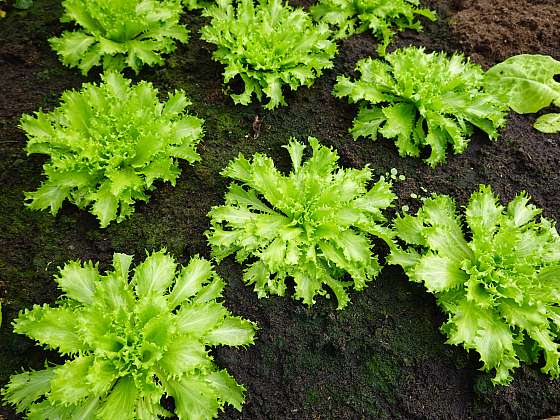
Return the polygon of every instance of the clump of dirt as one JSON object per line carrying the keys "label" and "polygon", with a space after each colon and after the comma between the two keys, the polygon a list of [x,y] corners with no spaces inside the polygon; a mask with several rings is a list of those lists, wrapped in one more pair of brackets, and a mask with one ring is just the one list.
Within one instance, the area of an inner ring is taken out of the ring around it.
{"label": "clump of dirt", "polygon": [[486,66],[490,66],[511,56],[524,53],[549,55],[557,59],[560,58],[560,10],[557,0],[462,0],[459,5],[459,12],[450,19],[450,29],[462,50],[475,61]]}

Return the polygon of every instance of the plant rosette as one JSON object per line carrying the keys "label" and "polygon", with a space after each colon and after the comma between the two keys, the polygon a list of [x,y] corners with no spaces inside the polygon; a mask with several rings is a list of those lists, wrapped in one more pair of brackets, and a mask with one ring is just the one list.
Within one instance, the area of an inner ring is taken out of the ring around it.
{"label": "plant rosette", "polygon": [[520,367],[520,361],[534,363],[544,354],[545,364],[541,370],[554,378],[559,377],[560,275],[560,238],[553,222],[543,217],[537,220],[541,210],[530,204],[526,194],[520,193],[505,207],[500,204],[490,188],[481,184],[479,191],[472,194],[463,218],[458,216],[454,202],[449,196],[435,195],[426,199],[415,217],[405,213],[393,222],[396,236],[406,247],[394,246],[387,263],[401,265],[411,281],[421,283],[436,297],[438,304],[449,317],[441,329],[447,335],[449,344],[461,345],[468,350],[473,349],[479,354],[485,371],[495,370],[494,383],[506,385],[512,381],[515,368]]}
{"label": "plant rosette", "polygon": [[424,48],[408,47],[388,54],[384,61],[367,58],[359,61],[355,69],[362,75],[355,82],[344,76],[339,76],[332,92],[337,97],[348,97],[350,103],[359,103],[360,109],[350,131],[354,139],[364,136],[376,141],[378,134],[389,139],[394,139],[400,156],[419,157],[424,148],[429,147],[432,153],[424,160],[432,167],[445,163],[448,143],[452,146],[454,154],[465,152],[475,126],[495,141],[499,136],[498,129],[504,125],[507,106],[496,97],[485,92],[483,88],[484,73],[481,67],[464,59],[462,55],[448,56],[444,53],[425,53]]}
{"label": "plant rosette", "polygon": [[132,68],[137,74],[142,66],[162,65],[164,61],[162,55],[175,51],[177,41],[184,43],[188,42],[188,30],[178,23],[183,12],[181,0],[85,0],[63,0],[64,13],[60,21],[75,23],[80,29],[73,31],[66,31],[59,37],[53,37],[48,41],[60,57],[63,63],[70,67],[78,67],[85,76],[92,67],[101,65],[104,70],[121,71],[126,68]]}
{"label": "plant rosette", "polygon": [[381,177],[368,189],[367,184],[374,179],[372,171],[369,167],[360,170],[339,168],[337,153],[322,145],[314,138],[309,138],[313,156],[303,163],[305,146],[294,139],[286,146],[292,161],[292,171],[287,175],[282,174],[275,168],[273,160],[262,154],[256,153],[249,162],[242,154],[229,163],[222,175],[234,180],[225,196],[225,204],[210,209],[211,229],[206,233],[214,256],[218,261],[234,253],[238,262],[249,261],[243,277],[247,284],[253,285],[260,298],[273,294],[283,296],[287,289],[286,278],[292,278],[295,284],[295,297],[311,307],[315,302],[315,297],[333,292],[338,302],[338,309],[343,309],[349,302],[348,289],[363,290],[381,269],[371,241],[375,236],[389,243],[393,234],[384,224],[385,218],[381,211],[391,206],[397,196],[391,191],[392,181]]}
{"label": "plant rosette", "polygon": [[[186,267],[178,266],[172,257],[161,251],[152,253],[134,271],[130,280],[131,255],[115,254],[113,258],[113,270],[101,275],[96,264],[71,262],[65,265],[55,279],[63,293],[56,306],[36,305],[30,310],[22,311],[14,322],[14,332],[28,336],[47,348],[56,350],[70,359],[63,364],[13,375],[3,391],[4,400],[32,419],[125,420],[167,418],[175,415],[182,420],[215,418],[226,403],[241,411],[244,390],[226,370],[218,368],[208,353],[208,348],[221,345],[242,346],[253,344],[256,327],[253,323],[231,315],[219,300],[225,283],[213,272],[210,262],[194,256]],[[173,397],[175,413],[169,411],[160,404],[164,397]]]}
{"label": "plant rosette", "polygon": [[148,201],[147,191],[154,189],[154,181],[161,180],[174,184],[180,173],[178,159],[185,159],[191,164],[201,159],[195,148],[203,135],[202,120],[186,113],[185,109],[190,103],[181,90],[171,94],[166,102],[160,102],[157,91],[148,81],[134,85],[118,73],[109,72],[104,75],[102,84],[83,84],[81,91],[67,91],[62,96],[61,105],[50,113],[38,112],[34,116],[24,115],[21,120],[21,127],[28,136],[27,154],[39,153],[48,155],[49,159],[42,167],[47,178],[37,190],[26,194],[27,206],[36,210],[49,208],[55,216],[65,199],[82,208],[88,208],[99,220],[101,227],[105,227],[113,220],[122,221],[134,211],[133,203],[138,200]]}
{"label": "plant rosette", "polygon": [[323,70],[333,67],[332,60],[337,50],[335,43],[329,39],[331,34],[326,24],[314,25],[310,16],[304,10],[283,5],[281,0],[260,0],[257,6],[250,0],[239,0],[234,8],[231,0],[218,0],[216,5],[205,10],[203,14],[211,19],[210,23],[201,30],[201,39],[218,46],[212,57],[225,66],[224,80],[226,84],[238,76],[244,84],[244,91],[239,94],[230,94],[235,103],[246,105],[250,103],[254,94],[260,102],[264,94],[269,100],[264,108],[273,109],[280,105],[286,105],[282,90],[283,85],[288,85],[292,91],[302,86],[311,86],[316,78],[321,76]]}
{"label": "plant rosette", "polygon": [[386,54],[386,50],[396,32],[400,32],[406,29],[412,29],[418,31],[422,30],[422,25],[416,18],[421,15],[432,21],[437,20],[437,15],[429,9],[419,8],[420,0],[322,0],[310,8],[310,12],[317,21],[327,23],[335,32],[335,39],[344,39],[354,34],[369,31],[380,41],[377,51],[382,56]]}

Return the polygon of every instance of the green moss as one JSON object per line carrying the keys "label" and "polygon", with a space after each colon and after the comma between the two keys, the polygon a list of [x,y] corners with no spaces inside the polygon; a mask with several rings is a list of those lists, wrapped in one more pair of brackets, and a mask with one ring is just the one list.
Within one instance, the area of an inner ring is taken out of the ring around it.
{"label": "green moss", "polygon": [[319,392],[315,390],[312,390],[307,393],[307,404],[311,406],[314,406],[318,401],[319,403],[320,397]]}
{"label": "green moss", "polygon": [[401,378],[401,374],[399,366],[393,357],[388,357],[387,353],[374,353],[367,363],[367,382],[384,396],[389,404],[396,404],[395,393]]}
{"label": "green moss", "polygon": [[[40,35],[42,39],[47,39],[53,35],[50,25],[57,21],[62,12],[62,8],[60,0],[34,0],[32,6],[28,9],[22,10],[13,8],[8,12],[6,17],[0,20],[2,27],[2,34],[4,38],[21,39],[32,33],[34,37]],[[26,23],[22,28],[22,22]]]}
{"label": "green moss", "polygon": [[[60,66],[55,66],[53,67],[46,68],[36,73],[37,79],[44,82],[48,81],[54,78],[60,78],[66,76],[67,70]],[[58,97],[60,95],[60,91],[55,91],[48,96],[54,96]]]}

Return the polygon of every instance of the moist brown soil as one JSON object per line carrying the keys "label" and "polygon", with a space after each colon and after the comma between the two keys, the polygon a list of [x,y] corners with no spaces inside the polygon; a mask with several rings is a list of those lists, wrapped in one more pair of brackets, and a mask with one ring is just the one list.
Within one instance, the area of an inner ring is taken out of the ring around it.
{"label": "moist brown soil", "polygon": [[560,9],[558,0],[473,0],[461,0],[455,3],[460,10],[450,20],[451,32],[458,42],[461,49],[472,56],[474,60],[486,65],[492,65],[511,56],[519,54],[528,54],[537,52],[558,58],[560,43]]}
{"label": "moist brown soil", "polygon": [[[360,168],[369,163],[379,176],[394,167],[408,178],[394,187],[400,198],[398,205],[418,206],[409,194],[427,191],[450,194],[463,206],[480,183],[490,184],[504,201],[526,189],[546,216],[560,220],[560,136],[537,133],[531,126],[536,116],[511,115],[499,141],[493,142],[477,131],[466,153],[450,157],[445,165],[433,170],[417,160],[400,158],[390,140],[352,142],[348,129],[358,109],[330,95],[337,74],[352,74],[357,59],[375,54],[376,43],[367,33],[342,42],[334,66],[310,88],[287,93],[288,107],[266,112],[260,105],[236,106],[222,91],[221,66],[211,60],[212,47],[198,39],[197,30],[206,22],[195,13],[184,18],[192,33],[191,41],[177,50],[162,68],[145,70],[134,80],[151,80],[163,93],[183,88],[193,101],[192,112],[205,119],[206,136],[199,148],[203,161],[193,166],[185,165],[176,186],[158,184],[148,204],[138,203],[132,218],[101,230],[93,216],[66,203],[56,218],[45,212],[32,212],[23,206],[24,192],[36,189],[41,181],[42,156],[25,156],[25,136],[17,127],[21,114],[55,107],[62,90],[79,87],[82,82],[98,80],[98,73],[85,78],[61,65],[46,40],[64,29],[58,22],[61,11],[58,0],[37,0],[33,8],[25,12],[11,11],[0,23],[0,293],[5,321],[0,330],[0,387],[15,372],[59,361],[56,354],[42,350],[27,339],[11,333],[10,323],[19,311],[34,304],[53,303],[58,295],[53,279],[57,267],[71,259],[93,259],[106,269],[114,251],[134,254],[137,263],[147,250],[165,247],[183,263],[193,254],[210,255],[203,233],[208,227],[207,210],[222,202],[227,182],[218,174],[228,160],[240,153],[266,152],[285,170],[289,160],[283,146],[291,135],[303,140],[310,134],[338,150],[342,166]],[[321,298],[311,310],[287,297],[258,300],[254,292],[241,282],[242,268],[229,258],[217,268],[226,282],[225,303],[236,314],[259,322],[258,343],[245,349],[219,348],[212,351],[217,363],[231,372],[248,389],[242,414],[228,407],[221,419],[374,419],[378,418],[499,419],[537,419],[560,414],[560,383],[539,373],[544,361],[518,369],[510,387],[492,387],[489,374],[481,372],[477,354],[447,344],[438,327],[446,320],[433,299],[420,285],[409,283],[401,270],[390,266],[364,292],[351,294],[352,303],[343,311],[337,311],[335,303]],[[399,35],[392,47],[423,44],[428,50],[463,51],[485,66],[518,52],[541,53],[560,58],[557,27],[560,22],[552,2],[464,1],[432,0],[428,2],[442,17],[436,24],[427,23],[423,34],[408,31]],[[543,34],[530,39],[522,20],[535,22]],[[19,418],[9,407],[0,408],[0,418]],[[527,41],[506,51],[499,47],[515,39]]]}

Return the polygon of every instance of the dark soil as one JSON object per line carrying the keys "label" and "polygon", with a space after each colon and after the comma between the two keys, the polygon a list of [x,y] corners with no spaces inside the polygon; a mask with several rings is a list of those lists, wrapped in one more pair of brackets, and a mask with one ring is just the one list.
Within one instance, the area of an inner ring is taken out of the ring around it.
{"label": "dark soil", "polygon": [[[58,0],[38,0],[28,12],[11,11],[0,23],[0,296],[5,320],[0,331],[0,386],[22,368],[41,369],[46,359],[57,362],[57,356],[34,346],[32,342],[11,332],[10,322],[19,311],[36,303],[53,303],[58,294],[52,279],[57,267],[70,259],[93,259],[106,268],[114,251],[135,254],[138,262],[148,250],[165,247],[184,263],[194,254],[210,255],[203,233],[208,227],[207,211],[222,202],[227,182],[218,174],[228,160],[240,153],[266,152],[285,168],[289,159],[282,146],[292,135],[304,140],[309,134],[338,149],[343,166],[360,168],[369,163],[380,175],[395,167],[408,178],[396,186],[400,205],[416,206],[409,194],[424,194],[423,190],[451,194],[462,206],[480,183],[489,184],[507,201],[518,192],[526,189],[548,217],[560,219],[560,135],[539,134],[530,126],[536,117],[512,115],[500,141],[492,142],[477,132],[467,152],[450,158],[447,164],[433,170],[417,160],[400,158],[391,141],[352,141],[348,131],[357,108],[334,98],[330,93],[337,74],[351,73],[358,58],[375,54],[376,43],[367,33],[342,42],[334,67],[311,87],[286,94],[289,106],[270,112],[255,104],[247,107],[237,106],[222,91],[221,66],[211,60],[211,46],[198,39],[197,30],[205,21],[193,13],[185,19],[193,33],[192,40],[169,58],[166,67],[144,70],[135,80],[150,79],[163,92],[183,88],[193,101],[192,111],[206,120],[206,137],[199,149],[203,160],[192,167],[185,165],[176,187],[161,183],[147,204],[137,204],[135,214],[124,222],[101,230],[93,216],[66,203],[56,218],[45,212],[32,212],[23,206],[24,192],[36,189],[41,181],[42,156],[25,156],[25,136],[17,127],[21,114],[55,107],[62,91],[98,78],[94,73],[87,79],[61,65],[46,40],[64,29],[58,22],[61,11]],[[250,288],[241,283],[242,268],[229,258],[217,269],[227,282],[226,303],[233,312],[260,323],[257,344],[246,349],[216,349],[213,353],[219,365],[228,369],[248,390],[242,414],[228,408],[221,418],[239,419],[481,418],[536,419],[560,413],[560,383],[539,372],[542,363],[518,369],[510,387],[492,387],[489,374],[481,372],[477,354],[447,344],[438,328],[445,319],[432,297],[418,285],[409,283],[400,269],[388,266],[366,291],[352,294],[352,303],[345,311],[337,311],[335,303],[321,298],[312,310],[286,297],[259,300]],[[464,51],[480,64],[489,65],[520,52],[549,54],[560,59],[558,7],[555,0],[535,1],[480,0],[472,2],[433,0],[426,3],[440,12],[440,22],[426,25],[424,33],[403,32],[392,46],[423,45],[429,50]],[[9,408],[0,408],[0,418],[18,418]]]}
{"label": "dark soil", "polygon": [[558,0],[473,0],[459,0],[458,4],[460,11],[452,17],[450,23],[452,35],[457,39],[462,50],[483,64],[492,65],[511,56],[519,54],[532,54],[537,53],[549,55],[558,59],[560,52],[560,9]]}

